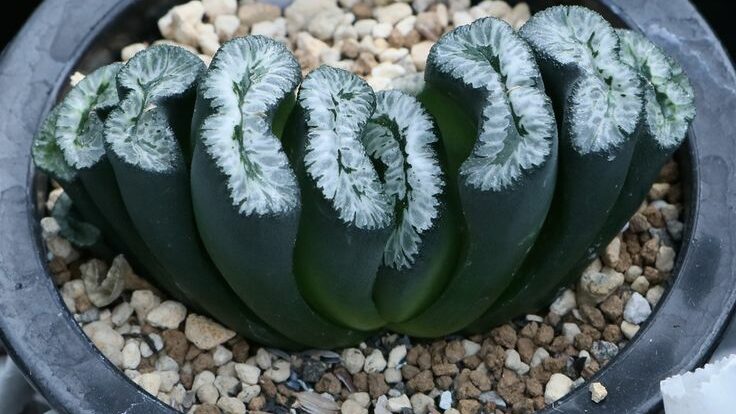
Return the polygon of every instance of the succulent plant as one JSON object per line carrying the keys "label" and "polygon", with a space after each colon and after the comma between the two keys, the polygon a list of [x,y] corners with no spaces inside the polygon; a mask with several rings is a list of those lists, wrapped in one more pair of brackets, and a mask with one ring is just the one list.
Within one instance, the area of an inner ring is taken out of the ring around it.
{"label": "succulent plant", "polygon": [[296,59],[281,43],[258,35],[225,42],[207,69],[196,56],[182,48],[160,45],[141,51],[126,63],[104,66],[83,79],[48,116],[32,146],[36,165],[64,187],[67,194],[56,213],[69,240],[83,246],[107,246],[126,255],[167,292],[257,342],[286,349],[353,345],[383,327],[419,337],[437,337],[465,329],[478,330],[542,305],[619,230],[636,209],[663,164],[679,146],[694,115],[693,93],[680,67],[639,34],[615,30],[596,13],[579,7],[554,7],[537,14],[519,32],[491,17],[445,34],[429,53],[423,90],[415,97],[396,90],[375,93],[362,78],[342,70],[321,66],[303,79]]}

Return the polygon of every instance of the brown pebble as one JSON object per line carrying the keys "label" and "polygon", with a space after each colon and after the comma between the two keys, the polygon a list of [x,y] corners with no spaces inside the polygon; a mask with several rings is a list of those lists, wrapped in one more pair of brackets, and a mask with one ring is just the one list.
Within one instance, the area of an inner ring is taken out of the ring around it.
{"label": "brown pebble", "polygon": [[547,372],[554,373],[558,373],[562,371],[566,366],[569,358],[563,354],[562,356],[554,357],[547,358],[543,360],[542,365]]}
{"label": "brown pebble", "polygon": [[525,384],[521,381],[516,373],[504,368],[502,376],[498,384],[497,389],[498,394],[509,404],[513,405],[524,398]]}
{"label": "brown pebble", "polygon": [[412,365],[404,365],[401,369],[401,371],[403,379],[407,381],[413,379],[416,375],[420,373],[420,369]]}
{"label": "brown pebble", "polygon": [[650,266],[646,266],[643,273],[644,277],[649,281],[650,285],[655,285],[660,284],[666,280],[668,275],[660,271],[655,268]]}
{"label": "brown pebble", "polygon": [[264,396],[260,395],[259,395],[255,397],[248,403],[248,410],[253,411],[260,411],[264,408],[266,404],[266,400]]}
{"label": "brown pebble", "polygon": [[321,378],[315,385],[315,390],[320,393],[326,392],[336,397],[338,397],[341,391],[342,386],[338,378],[334,374],[330,373],[325,373]]}
{"label": "brown pebble", "polygon": [[506,324],[492,330],[491,332],[491,336],[496,343],[508,349],[512,349],[516,346],[517,336],[516,331],[510,325]]}
{"label": "brown pebble", "polygon": [[676,162],[671,160],[661,168],[657,182],[673,183],[679,180],[679,167]]}
{"label": "brown pebble", "polygon": [[165,350],[166,354],[173,359],[180,365],[184,363],[189,346],[185,334],[178,330],[170,330],[163,331],[162,338],[164,342]]}
{"label": "brown pebble", "polygon": [[516,348],[520,355],[523,362],[529,364],[534,352],[536,348],[531,338],[525,337],[520,337],[517,342]]}
{"label": "brown pebble", "polygon": [[358,57],[360,52],[360,48],[359,44],[356,40],[352,39],[345,39],[342,44],[341,51],[343,56],[350,59],[354,59]]}
{"label": "brown pebble", "polygon": [[193,382],[193,374],[190,372],[182,370],[180,370],[179,373],[180,382],[187,390],[191,389]]}
{"label": "brown pebble", "polygon": [[624,304],[621,298],[617,295],[611,295],[603,302],[599,306],[601,311],[607,320],[613,323],[618,323],[622,317]]}
{"label": "brown pebble", "polygon": [[483,361],[481,359],[478,355],[470,355],[472,356],[465,357],[462,361],[463,365],[471,369],[475,369],[482,364]]}
{"label": "brown pebble", "polygon": [[199,406],[198,406],[196,410],[195,409],[194,414],[221,414],[222,412],[218,407],[212,404],[203,404]]}
{"label": "brown pebble", "polygon": [[276,386],[271,379],[262,376],[260,383],[262,392],[266,397],[273,398],[277,395],[277,390]]}
{"label": "brown pebble", "polygon": [[602,333],[602,338],[606,341],[613,343],[619,343],[623,338],[621,330],[619,326],[614,324],[608,324]]}
{"label": "brown pebble", "polygon": [[680,183],[672,185],[667,195],[667,201],[671,204],[677,204],[681,202],[683,193],[682,187]]}
{"label": "brown pebble", "polygon": [[420,354],[424,352],[424,347],[421,345],[418,345],[411,347],[407,352],[406,358],[405,358],[408,365],[412,365],[416,366]]}
{"label": "brown pebble", "polygon": [[417,361],[417,366],[422,370],[426,370],[431,368],[432,366],[432,358],[429,352],[425,350],[423,353],[421,353]]}
{"label": "brown pebble", "polygon": [[529,374],[530,377],[535,379],[541,383],[546,384],[549,380],[551,376],[551,373],[545,370],[542,364],[531,368]]}
{"label": "brown pebble", "polygon": [[505,351],[501,346],[496,345],[487,352],[484,361],[487,367],[492,370],[496,370],[501,369],[504,365],[506,356]]}
{"label": "brown pebble", "polygon": [[461,414],[477,414],[480,410],[481,406],[479,402],[475,400],[469,399],[464,399],[459,401],[458,405],[458,409]]}
{"label": "brown pebble", "polygon": [[460,384],[457,387],[455,391],[456,397],[462,399],[477,398],[480,396],[481,392],[472,382],[468,381]]}
{"label": "brown pebble", "polygon": [[549,325],[553,327],[557,327],[563,318],[559,315],[553,312],[549,312],[545,318],[545,322]]}
{"label": "brown pebble", "polygon": [[574,341],[575,348],[579,350],[589,350],[592,345],[593,341],[591,337],[584,333],[580,333],[575,336]]}
{"label": "brown pebble", "polygon": [[569,343],[567,338],[563,336],[558,336],[553,339],[551,344],[547,347],[549,351],[554,354],[563,352],[567,347]]}
{"label": "brown pebble", "polygon": [[190,345],[188,350],[187,351],[185,358],[186,361],[192,361],[202,353],[202,350],[193,345]]}
{"label": "brown pebble", "polygon": [[453,383],[453,379],[451,377],[447,376],[442,376],[437,378],[436,378],[435,382],[438,389],[443,390],[448,390],[452,387]]}
{"label": "brown pebble", "polygon": [[355,388],[357,392],[368,392],[368,375],[364,372],[360,372],[353,375],[352,381]]}
{"label": "brown pebble", "polygon": [[209,353],[202,353],[193,360],[192,365],[192,371],[195,376],[201,372],[206,370],[210,370],[214,371],[215,367],[214,361],[212,355]]}
{"label": "brown pebble", "polygon": [[534,411],[534,400],[530,398],[524,398],[513,405],[512,410],[512,414],[532,414]]}
{"label": "brown pebble", "polygon": [[238,363],[245,363],[249,357],[249,353],[250,347],[248,342],[241,339],[234,344],[232,348],[233,356],[233,360]]}
{"label": "brown pebble", "polygon": [[432,390],[434,386],[433,378],[433,374],[430,370],[426,370],[420,372],[413,377],[408,381],[407,386],[411,389],[415,391],[424,393]]}
{"label": "brown pebble", "polygon": [[546,324],[542,324],[539,328],[538,332],[534,339],[536,346],[543,346],[551,343],[554,338],[554,330],[551,326]]}
{"label": "brown pebble", "polygon": [[534,398],[534,406],[535,410],[540,411],[546,406],[546,404],[543,396],[539,396]]}
{"label": "brown pebble", "polygon": [[643,213],[646,218],[651,225],[656,228],[664,228],[666,225],[665,221],[659,209],[652,205],[648,205],[645,209]]}
{"label": "brown pebble", "polygon": [[656,261],[657,254],[660,246],[660,242],[658,238],[654,237],[656,238],[652,238],[645,243],[640,254],[645,265],[653,265]]}
{"label": "brown pebble", "polygon": [[373,373],[368,376],[368,391],[372,398],[376,398],[387,393],[389,389],[389,387],[385,381],[384,375],[381,373]]}
{"label": "brown pebble", "polygon": [[648,231],[650,227],[649,223],[645,216],[641,213],[637,212],[630,220],[629,223],[630,230],[636,233],[640,233]]}
{"label": "brown pebble", "polygon": [[492,386],[491,378],[488,373],[483,370],[478,369],[470,372],[469,378],[476,387],[483,392],[491,390]]}
{"label": "brown pebble", "polygon": [[526,378],[525,382],[526,386],[526,393],[531,397],[535,397],[543,395],[544,390],[542,384],[534,378]]}
{"label": "brown pebble", "polygon": [[445,349],[445,354],[448,363],[452,364],[456,363],[460,361],[464,358],[465,354],[465,349],[461,341],[451,341]]}
{"label": "brown pebble", "polygon": [[596,308],[589,305],[581,305],[580,308],[580,312],[584,319],[584,320],[588,321],[591,325],[597,329],[603,329],[606,325],[604,316],[600,310]]}
{"label": "brown pebble", "polygon": [[356,19],[360,20],[361,19],[370,19],[373,15],[373,8],[369,5],[363,2],[359,2],[351,8],[351,12],[355,15]]}
{"label": "brown pebble", "polygon": [[459,371],[457,366],[454,364],[440,364],[432,367],[432,370],[435,376],[443,376],[447,375],[452,376],[457,375]]}
{"label": "brown pebble", "polygon": [[536,335],[538,331],[540,325],[536,322],[531,322],[529,323],[528,323],[520,330],[519,335],[522,337],[533,339]]}
{"label": "brown pebble", "polygon": [[599,363],[595,360],[594,359],[590,359],[587,366],[582,370],[581,375],[584,379],[589,379],[599,371],[600,367]]}

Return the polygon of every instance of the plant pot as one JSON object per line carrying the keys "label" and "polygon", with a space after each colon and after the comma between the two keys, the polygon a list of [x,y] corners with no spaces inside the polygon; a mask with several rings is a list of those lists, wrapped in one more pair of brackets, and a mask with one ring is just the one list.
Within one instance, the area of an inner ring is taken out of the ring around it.
{"label": "plant pot", "polygon": [[[155,36],[155,20],[173,4],[173,0],[46,0],[0,57],[0,107],[5,112],[0,127],[0,329],[3,341],[20,368],[58,411],[78,413],[175,413],[140,389],[103,357],[82,332],[65,307],[49,274],[40,237],[38,205],[45,191],[44,180],[35,176],[30,154],[31,138],[44,115],[68,85],[68,76],[76,70],[86,71],[116,59],[121,46]],[[736,249],[736,190],[728,184],[736,180],[736,144],[729,135],[736,110],[736,74],[718,40],[688,0],[604,0],[578,2],[604,13],[612,22],[638,28],[680,61],[689,74],[696,92],[698,115],[680,156],[687,203],[686,229],[671,288],[640,333],[621,354],[594,377],[609,388],[609,397],[596,406],[585,387],[578,388],[545,412],[648,413],[660,406],[659,380],[695,367],[709,357],[732,313],[736,297],[735,265]],[[543,0],[532,2],[533,8],[540,9],[555,2]]]}

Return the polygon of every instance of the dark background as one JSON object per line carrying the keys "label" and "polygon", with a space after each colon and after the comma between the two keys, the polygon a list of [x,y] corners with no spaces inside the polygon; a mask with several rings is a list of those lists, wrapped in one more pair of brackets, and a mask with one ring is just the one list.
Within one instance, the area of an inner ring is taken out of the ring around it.
{"label": "dark background", "polygon": [[[731,1],[723,0],[692,0],[715,29],[719,36],[730,51],[732,56],[736,56],[736,28],[732,27],[733,14],[732,10],[733,6]],[[0,18],[0,50],[8,42],[19,29],[26,18],[41,0],[21,0],[12,3],[13,7],[7,7]]]}

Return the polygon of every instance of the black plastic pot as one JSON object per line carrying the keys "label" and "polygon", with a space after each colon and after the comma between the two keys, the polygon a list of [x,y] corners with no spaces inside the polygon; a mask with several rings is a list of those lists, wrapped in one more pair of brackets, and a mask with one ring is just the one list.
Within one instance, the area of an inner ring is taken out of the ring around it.
{"label": "black plastic pot", "polygon": [[[76,69],[84,71],[117,58],[121,46],[154,35],[156,19],[174,0],[46,0],[4,52],[0,61],[0,282],[0,327],[2,338],[19,367],[58,411],[73,413],[174,413],[128,380],[93,347],[69,314],[50,278],[40,237],[37,188],[30,156],[31,139],[39,123],[68,83],[68,76]],[[698,115],[687,144],[679,155],[684,171],[688,210],[685,238],[678,260],[674,282],[653,316],[630,345],[593,379],[606,385],[610,396],[600,405],[593,404],[585,387],[576,390],[545,412],[552,413],[649,413],[660,407],[659,380],[695,367],[709,357],[733,310],[736,299],[735,259],[736,255],[736,191],[731,183],[736,182],[736,144],[732,124],[736,117],[736,75],[722,47],[694,7],[687,0],[604,0],[582,3],[639,30],[673,54],[684,65],[693,82],[697,96]],[[554,3],[550,1],[531,2],[538,9]]]}

